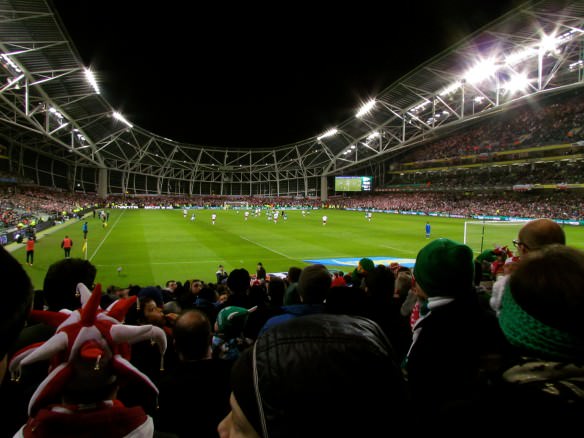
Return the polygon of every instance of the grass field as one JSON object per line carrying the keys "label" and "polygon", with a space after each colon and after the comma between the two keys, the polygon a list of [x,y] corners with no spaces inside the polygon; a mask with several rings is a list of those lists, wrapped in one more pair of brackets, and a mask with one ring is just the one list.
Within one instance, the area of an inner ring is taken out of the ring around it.
{"label": "grass field", "polygon": [[[197,278],[214,283],[217,266],[222,263],[228,272],[241,266],[254,275],[257,263],[261,261],[268,272],[287,271],[290,266],[307,266],[306,260],[372,257],[389,257],[415,259],[418,250],[428,243],[424,233],[424,225],[428,219],[433,227],[431,239],[446,237],[463,242],[464,219],[433,218],[375,213],[371,222],[366,221],[364,213],[335,210],[317,210],[304,217],[300,211],[288,211],[288,221],[279,220],[276,225],[264,217],[251,217],[244,223],[244,212],[228,211],[196,210],[196,222],[183,218],[182,210],[111,210],[108,227],[102,228],[100,220],[89,217],[88,258],[98,268],[97,281],[105,286],[114,285],[125,287],[129,284],[148,285],[163,285],[169,279],[180,281]],[[44,276],[50,264],[62,258],[61,240],[67,233],[74,241],[72,257],[83,257],[82,249],[83,239],[81,228],[82,222],[71,221],[47,234],[41,234],[36,245],[34,266],[25,266],[36,289],[42,288]],[[511,227],[489,227],[483,242],[485,248],[506,244],[511,247],[519,226]],[[566,226],[568,244],[584,250],[584,228]],[[474,226],[469,244],[478,254],[481,239],[480,226]],[[20,245],[12,254],[25,265],[25,245]],[[339,267],[327,263],[328,267],[350,272],[351,266]],[[214,211],[218,217],[215,225],[211,224],[211,215]],[[322,214],[329,217],[327,226],[322,225]]]}

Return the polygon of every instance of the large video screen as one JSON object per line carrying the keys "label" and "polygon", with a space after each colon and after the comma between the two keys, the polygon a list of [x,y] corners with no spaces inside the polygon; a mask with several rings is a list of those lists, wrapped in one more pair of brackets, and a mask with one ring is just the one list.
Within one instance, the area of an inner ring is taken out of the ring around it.
{"label": "large video screen", "polygon": [[358,192],[363,191],[371,191],[372,185],[372,177],[368,176],[335,176],[335,191],[339,192],[340,191]]}

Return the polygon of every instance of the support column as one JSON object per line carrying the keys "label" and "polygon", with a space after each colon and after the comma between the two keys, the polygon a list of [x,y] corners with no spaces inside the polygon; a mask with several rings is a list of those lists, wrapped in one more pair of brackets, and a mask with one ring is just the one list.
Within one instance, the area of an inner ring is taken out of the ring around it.
{"label": "support column", "polygon": [[107,168],[101,168],[99,169],[98,170],[98,185],[97,194],[99,198],[103,198],[104,199],[107,197],[108,193],[108,175]]}
{"label": "support column", "polygon": [[325,176],[321,176],[321,200],[322,202],[326,202],[328,199],[328,190],[327,177]]}

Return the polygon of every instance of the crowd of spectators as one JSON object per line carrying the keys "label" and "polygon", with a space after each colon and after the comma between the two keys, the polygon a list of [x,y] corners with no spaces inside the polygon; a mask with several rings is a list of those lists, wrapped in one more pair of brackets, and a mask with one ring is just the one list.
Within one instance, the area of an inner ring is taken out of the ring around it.
{"label": "crowd of spectators", "polygon": [[517,185],[553,185],[560,186],[568,184],[582,184],[584,180],[582,176],[584,168],[584,161],[556,161],[552,162],[530,163],[518,163],[513,165],[499,166],[487,166],[474,169],[462,168],[446,168],[434,171],[424,171],[399,174],[392,174],[386,184],[386,188],[406,188],[424,190],[443,189],[441,188],[472,190],[490,188],[494,189],[511,188]]}
{"label": "crowd of spectators", "polygon": [[575,143],[584,139],[584,106],[583,91],[577,90],[569,94],[549,97],[521,107],[500,113],[487,120],[481,120],[480,123],[433,142],[427,143],[403,154],[399,159],[404,168],[419,167],[430,167],[435,160],[453,159],[454,164],[460,158],[472,155],[487,154],[552,144]]}
{"label": "crowd of spectators", "polygon": [[101,203],[97,196],[89,194],[70,192],[36,186],[8,185],[4,186],[0,185],[0,224],[6,228],[14,226],[22,222],[26,224],[31,221],[61,220],[65,217],[73,217],[79,211],[92,208]]}
{"label": "crowd of spectators", "polygon": [[544,191],[522,192],[513,191],[497,192],[432,191],[394,192],[334,200],[338,208],[390,210],[402,213],[419,212],[425,214],[442,214],[460,217],[471,217],[479,215],[490,216],[507,216],[528,218],[545,217],[560,219],[580,220],[584,219],[584,211],[582,202],[584,195],[581,190],[550,190]]}

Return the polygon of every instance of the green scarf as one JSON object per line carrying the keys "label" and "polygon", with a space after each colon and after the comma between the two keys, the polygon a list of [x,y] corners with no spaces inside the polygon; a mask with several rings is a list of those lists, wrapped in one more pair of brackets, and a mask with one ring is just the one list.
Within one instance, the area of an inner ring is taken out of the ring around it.
{"label": "green scarf", "polygon": [[584,357],[584,340],[575,335],[546,325],[533,317],[523,310],[513,297],[508,283],[503,294],[501,311],[499,315],[499,324],[508,341],[513,345],[533,351],[554,359],[571,360]]}

